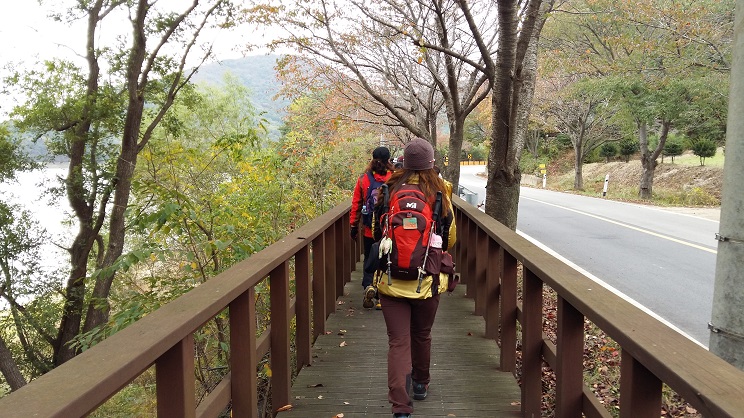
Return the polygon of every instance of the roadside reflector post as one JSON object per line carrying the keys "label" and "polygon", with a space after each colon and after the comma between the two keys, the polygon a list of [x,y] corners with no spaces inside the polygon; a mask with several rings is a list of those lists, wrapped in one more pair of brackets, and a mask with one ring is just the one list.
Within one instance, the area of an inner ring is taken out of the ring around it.
{"label": "roadside reflector post", "polygon": [[604,182],[603,191],[603,192],[602,196],[605,197],[607,193],[609,178],[609,174],[606,174]]}

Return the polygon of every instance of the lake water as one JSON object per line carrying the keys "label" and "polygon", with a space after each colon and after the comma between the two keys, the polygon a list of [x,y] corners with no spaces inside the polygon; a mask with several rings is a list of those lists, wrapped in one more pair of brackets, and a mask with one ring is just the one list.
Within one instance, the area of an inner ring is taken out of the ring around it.
{"label": "lake water", "polygon": [[67,171],[66,165],[51,165],[44,169],[17,173],[17,182],[9,183],[0,183],[0,199],[8,203],[18,204],[31,213],[41,228],[46,229],[50,239],[41,249],[41,264],[45,269],[54,270],[67,263],[67,253],[60,246],[65,247],[69,246],[73,238],[74,226],[64,224],[70,217],[66,214],[69,210],[66,199],[64,196],[56,202],[51,202],[51,197],[44,192],[51,185],[58,185],[57,176],[65,175]]}

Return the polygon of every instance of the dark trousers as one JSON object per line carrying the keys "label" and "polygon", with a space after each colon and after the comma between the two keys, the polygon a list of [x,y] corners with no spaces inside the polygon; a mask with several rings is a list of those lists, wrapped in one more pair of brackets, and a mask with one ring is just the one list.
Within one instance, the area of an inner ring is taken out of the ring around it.
{"label": "dark trousers", "polygon": [[413,413],[413,407],[408,391],[408,379],[425,384],[430,383],[431,332],[439,302],[439,295],[426,299],[415,299],[397,298],[381,295],[384,316],[389,340],[388,363],[388,382],[389,392],[388,397],[391,404],[393,413]]}
{"label": "dark trousers", "polygon": [[[375,242],[373,238],[364,236],[363,238],[364,248],[364,259],[365,261],[371,256],[370,251],[371,253],[371,248],[374,242]],[[373,273],[363,272],[362,285],[363,289],[365,289],[372,284],[373,280]]]}

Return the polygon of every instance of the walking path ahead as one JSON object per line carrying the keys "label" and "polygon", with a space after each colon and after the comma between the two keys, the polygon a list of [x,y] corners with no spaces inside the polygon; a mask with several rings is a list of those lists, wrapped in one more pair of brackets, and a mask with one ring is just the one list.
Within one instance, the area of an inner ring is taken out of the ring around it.
{"label": "walking path ahead", "polygon": [[[292,409],[279,414],[279,418],[386,417],[393,416],[387,398],[387,336],[382,311],[364,309],[361,305],[360,263],[352,274],[352,281],[346,285],[343,296],[337,301],[337,311],[329,317],[326,335],[320,336],[314,344],[312,366],[304,368],[294,382],[292,390]],[[452,295],[442,295],[432,335],[432,379],[427,400],[414,402],[414,417],[520,417],[520,390],[513,375],[498,370],[499,354],[495,341],[484,338],[484,321],[482,317],[473,315],[474,301],[464,297],[464,286],[460,285]]]}

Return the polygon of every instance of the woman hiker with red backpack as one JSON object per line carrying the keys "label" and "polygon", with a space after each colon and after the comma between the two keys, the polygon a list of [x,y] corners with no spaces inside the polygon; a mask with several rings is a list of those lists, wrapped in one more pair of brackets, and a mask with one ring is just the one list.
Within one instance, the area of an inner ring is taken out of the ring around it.
{"label": "woman hiker with red backpack", "polygon": [[[356,241],[359,231],[359,224],[362,223],[365,262],[370,256],[370,250],[374,242],[371,227],[372,223],[372,213],[374,209],[374,201],[378,188],[389,179],[392,173],[393,167],[390,161],[390,150],[385,147],[377,147],[372,154],[372,158],[364,172],[358,179],[354,190],[350,215],[350,233],[352,241]],[[377,298],[376,289],[372,286],[373,274],[365,272],[363,275],[362,284],[364,294],[363,303],[364,308],[380,307],[379,300],[376,304],[373,299]]]}
{"label": "woman hiker with red backpack", "polygon": [[[375,217],[374,233],[387,256],[381,259],[378,266],[377,291],[380,296],[389,339],[388,364],[388,395],[394,417],[410,417],[413,411],[413,403],[408,394],[412,391],[414,400],[423,400],[427,397],[430,380],[431,332],[439,302],[440,294],[448,290],[448,276],[444,272],[454,273],[452,259],[446,251],[455,244],[456,232],[449,189],[434,168],[434,149],[428,141],[416,137],[407,144],[404,150],[403,167],[393,173],[383,189],[384,196]],[[433,260],[436,266],[430,265]]]}

